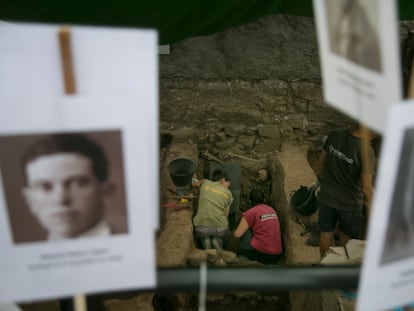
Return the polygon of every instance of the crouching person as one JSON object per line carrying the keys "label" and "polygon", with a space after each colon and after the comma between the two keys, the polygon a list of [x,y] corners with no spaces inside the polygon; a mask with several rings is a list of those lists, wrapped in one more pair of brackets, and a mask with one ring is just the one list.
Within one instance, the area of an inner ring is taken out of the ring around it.
{"label": "crouching person", "polygon": [[255,189],[250,192],[249,198],[253,207],[242,213],[242,217],[238,226],[233,234],[235,238],[240,238],[240,253],[245,255],[251,260],[255,260],[264,264],[272,264],[277,262],[283,255],[283,249],[280,225],[276,211],[271,206],[264,204],[264,196],[261,190]]}
{"label": "crouching person", "polygon": [[229,189],[230,183],[230,179],[228,175],[221,170],[218,169],[213,172],[213,181],[205,179],[193,183],[193,187],[200,187],[200,191],[197,212],[193,220],[195,234],[203,249],[212,249],[223,250],[223,246],[228,234],[228,218],[230,207],[233,201],[233,196]]}

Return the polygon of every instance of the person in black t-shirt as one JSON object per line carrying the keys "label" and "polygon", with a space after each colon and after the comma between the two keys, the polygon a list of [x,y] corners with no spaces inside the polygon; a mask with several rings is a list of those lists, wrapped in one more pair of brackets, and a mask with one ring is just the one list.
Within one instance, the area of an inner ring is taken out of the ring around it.
{"label": "person in black t-shirt", "polygon": [[[321,186],[318,195],[319,218],[320,232],[320,253],[322,259],[331,245],[334,230],[338,223],[339,235],[339,239],[336,244],[339,246],[345,245],[350,238],[359,238],[361,226],[361,213],[364,202],[369,207],[374,191],[372,183],[372,177],[374,173],[374,153],[372,147],[369,148],[369,163],[368,167],[363,166],[362,161],[362,129],[359,125],[355,125],[350,129],[340,129],[332,131],[328,136],[324,144],[319,161],[319,176]],[[370,139],[374,136],[373,132],[368,130]]]}

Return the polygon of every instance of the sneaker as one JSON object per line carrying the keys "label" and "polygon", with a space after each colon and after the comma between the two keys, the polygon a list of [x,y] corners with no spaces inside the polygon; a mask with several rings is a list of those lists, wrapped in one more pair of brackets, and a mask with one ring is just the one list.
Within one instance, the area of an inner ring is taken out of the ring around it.
{"label": "sneaker", "polygon": [[223,250],[223,242],[221,238],[214,237],[213,239],[212,237],[212,245],[214,249],[219,250]]}
{"label": "sneaker", "polygon": [[212,247],[212,242],[210,238],[208,236],[207,238],[203,238],[201,242],[202,246],[203,249],[208,250],[206,249],[211,249]]}

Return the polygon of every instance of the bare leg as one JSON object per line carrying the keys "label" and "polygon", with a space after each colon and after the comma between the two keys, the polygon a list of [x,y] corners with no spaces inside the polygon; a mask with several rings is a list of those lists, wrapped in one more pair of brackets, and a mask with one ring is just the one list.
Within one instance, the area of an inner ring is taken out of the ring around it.
{"label": "bare leg", "polygon": [[321,232],[320,235],[320,239],[319,244],[321,260],[325,255],[326,253],[329,249],[331,245],[332,235],[333,237],[333,232]]}
{"label": "bare leg", "polygon": [[350,237],[350,236],[347,235],[341,231],[339,231],[339,237],[340,237],[336,244],[338,245],[336,246],[343,246],[349,241]]}

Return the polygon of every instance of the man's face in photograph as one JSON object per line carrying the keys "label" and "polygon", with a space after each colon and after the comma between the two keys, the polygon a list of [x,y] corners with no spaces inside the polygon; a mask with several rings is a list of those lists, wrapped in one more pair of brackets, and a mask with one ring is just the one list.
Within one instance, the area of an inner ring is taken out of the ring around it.
{"label": "man's face in photograph", "polygon": [[82,155],[75,153],[57,153],[42,156],[28,163],[26,167],[27,182],[27,186],[24,190],[24,195],[31,211],[41,224],[48,232],[51,239],[58,239],[73,238],[88,230],[97,224],[102,218],[104,211],[104,205],[105,198],[110,190],[108,183],[99,181],[93,172],[92,161],[88,158]]}

